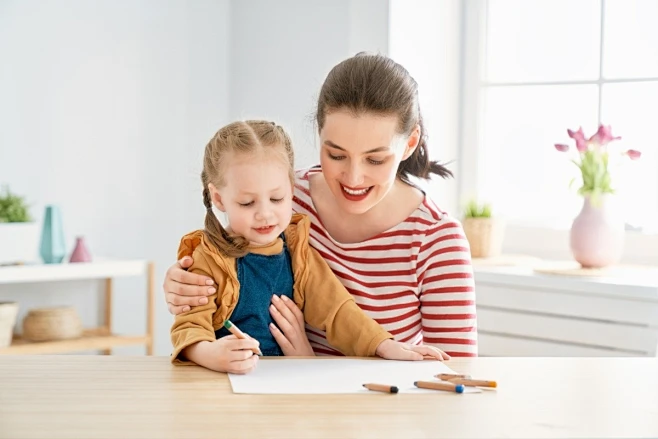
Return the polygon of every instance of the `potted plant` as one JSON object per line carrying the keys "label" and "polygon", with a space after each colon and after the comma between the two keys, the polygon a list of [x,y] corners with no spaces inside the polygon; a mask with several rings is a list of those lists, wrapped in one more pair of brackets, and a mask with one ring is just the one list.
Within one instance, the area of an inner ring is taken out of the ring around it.
{"label": "potted plant", "polygon": [[6,185],[0,192],[0,264],[17,264],[29,262],[36,260],[38,255],[39,229],[38,224],[33,221],[29,211],[29,207],[23,197],[13,194]]}
{"label": "potted plant", "polygon": [[499,256],[502,251],[502,244],[504,235],[505,221],[501,218],[493,215],[491,204],[487,203],[479,203],[477,200],[473,199],[466,204],[464,211],[463,227],[470,246],[471,256],[474,258],[483,258]]}
{"label": "potted plant", "polygon": [[624,159],[637,160],[641,157],[641,152],[633,149],[616,149],[610,144],[622,138],[613,136],[611,126],[600,124],[596,133],[589,137],[585,136],[582,127],[577,130],[567,130],[567,134],[575,142],[575,149],[566,144],[554,144],[555,148],[560,152],[566,154],[579,169],[580,185],[577,193],[583,197],[583,206],[578,216],[574,219],[570,232],[570,246],[574,259],[585,268],[600,268],[617,263],[622,257],[625,229],[625,222],[621,211],[612,207],[610,201],[615,191],[611,176],[611,167],[622,163]]}

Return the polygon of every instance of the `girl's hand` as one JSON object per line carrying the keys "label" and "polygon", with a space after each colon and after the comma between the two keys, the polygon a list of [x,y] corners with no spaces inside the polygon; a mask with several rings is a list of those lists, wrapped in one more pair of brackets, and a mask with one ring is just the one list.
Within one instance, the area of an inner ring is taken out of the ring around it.
{"label": "girl's hand", "polygon": [[279,297],[275,295],[272,298],[272,304],[270,307],[270,313],[279,328],[274,324],[270,324],[270,331],[283,352],[285,356],[315,356],[306,335],[304,317],[301,311],[294,302],[285,296]]}
{"label": "girl's hand", "polygon": [[239,339],[233,335],[229,335],[216,340],[212,342],[206,341],[200,342],[193,345],[184,350],[184,356],[190,360],[206,368],[220,372],[239,374],[245,374],[250,372],[256,367],[259,357],[251,350],[259,347],[259,342],[253,338]]}
{"label": "girl's hand", "polygon": [[189,311],[194,306],[203,305],[208,303],[208,298],[206,297],[215,293],[214,282],[209,277],[187,272],[185,269],[190,267],[193,262],[192,258],[186,256],[168,269],[166,273],[163,288],[165,295],[165,299],[168,305],[169,312],[174,315]]}
{"label": "girl's hand", "polygon": [[417,361],[425,358],[430,359],[435,359],[441,361],[450,359],[450,356],[441,350],[432,346],[421,345],[419,346],[414,346],[407,344],[398,342],[391,339],[388,339],[379,344],[376,350],[376,355],[384,359]]}

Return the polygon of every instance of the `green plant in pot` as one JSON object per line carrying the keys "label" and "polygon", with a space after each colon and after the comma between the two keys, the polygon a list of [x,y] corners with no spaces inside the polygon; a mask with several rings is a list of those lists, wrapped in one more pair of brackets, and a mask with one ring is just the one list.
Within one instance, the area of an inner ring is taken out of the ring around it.
{"label": "green plant in pot", "polygon": [[29,212],[29,207],[23,197],[11,193],[8,186],[4,186],[2,192],[0,192],[0,223],[19,223],[30,222],[31,218]]}
{"label": "green plant in pot", "polygon": [[25,197],[15,194],[10,191],[9,187],[5,185],[0,192],[0,264],[12,264],[29,262],[36,259],[39,235],[38,225],[33,221],[28,204]]}
{"label": "green plant in pot", "polygon": [[499,256],[502,251],[502,245],[504,234],[505,223],[503,219],[494,215],[491,203],[479,202],[475,199],[471,199],[466,204],[464,208],[464,214],[463,225],[466,237],[469,242],[472,258],[483,258]]}

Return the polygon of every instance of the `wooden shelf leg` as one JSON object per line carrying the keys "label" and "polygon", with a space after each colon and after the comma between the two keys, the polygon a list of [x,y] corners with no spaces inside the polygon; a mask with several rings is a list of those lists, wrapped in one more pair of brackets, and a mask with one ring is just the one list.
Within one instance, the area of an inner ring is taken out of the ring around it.
{"label": "wooden shelf leg", "polygon": [[[113,279],[108,277],[105,281],[105,317],[104,324],[108,335],[112,333],[112,312],[113,302],[112,298],[113,294]],[[108,348],[101,351],[105,355],[111,355],[112,350]]]}
{"label": "wooden shelf leg", "polygon": [[147,327],[148,341],[146,347],[146,355],[153,355],[155,324],[154,320],[155,316],[155,264],[149,261],[148,266],[147,293]]}

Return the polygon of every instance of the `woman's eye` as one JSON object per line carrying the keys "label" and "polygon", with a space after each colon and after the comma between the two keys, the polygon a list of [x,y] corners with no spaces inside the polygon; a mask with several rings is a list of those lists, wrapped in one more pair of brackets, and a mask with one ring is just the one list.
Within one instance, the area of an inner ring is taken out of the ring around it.
{"label": "woman's eye", "polygon": [[345,156],[337,156],[330,154],[329,155],[330,159],[338,161],[341,160],[345,159]]}
{"label": "woman's eye", "polygon": [[367,159],[369,163],[375,165],[379,165],[383,164],[385,160],[377,160],[370,158]]}
{"label": "woman's eye", "polygon": [[252,205],[253,205],[253,201],[246,203],[237,203],[241,206],[244,207],[248,207]]}
{"label": "woman's eye", "polygon": [[274,203],[279,203],[283,201],[285,199],[283,198],[271,198],[270,201]]}

